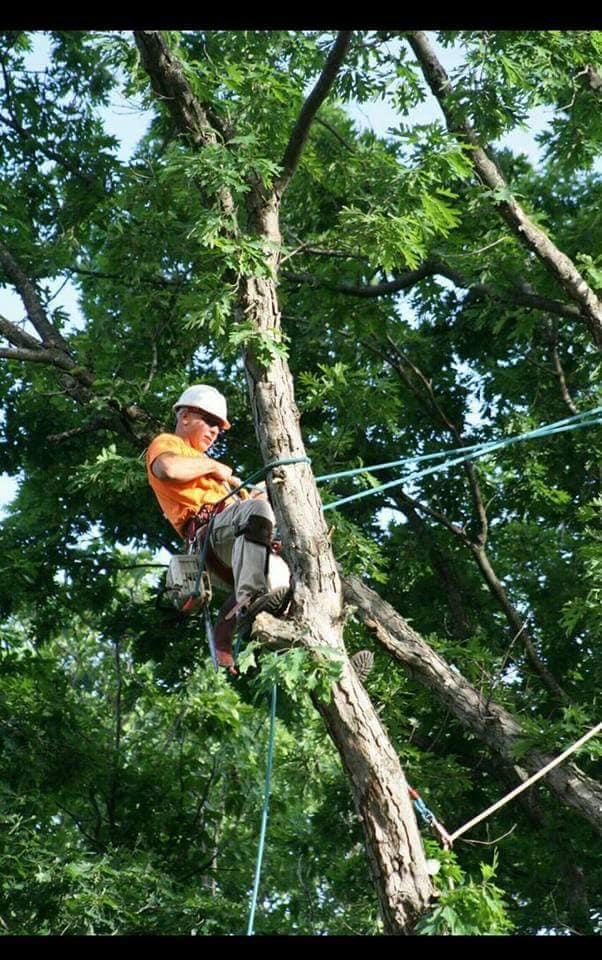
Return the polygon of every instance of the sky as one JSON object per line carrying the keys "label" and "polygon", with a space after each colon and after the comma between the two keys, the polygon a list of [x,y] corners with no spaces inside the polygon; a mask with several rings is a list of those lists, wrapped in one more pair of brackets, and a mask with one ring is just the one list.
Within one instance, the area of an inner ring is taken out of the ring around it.
{"label": "sky", "polygon": [[[139,104],[116,95],[112,99],[110,106],[103,111],[107,131],[120,141],[119,157],[122,161],[127,162],[140,138],[145,132],[150,120],[151,114],[142,110]],[[496,146],[508,146],[516,152],[523,152],[534,164],[540,161],[540,153],[535,137],[545,126],[552,115],[552,110],[539,109],[530,115],[529,129],[515,132],[503,138]],[[388,129],[399,124],[399,117],[387,103],[380,101],[376,103],[347,106],[348,111],[360,129],[371,129],[378,135],[385,135]],[[76,289],[71,283],[61,280],[50,285],[52,293],[56,294],[55,305],[61,305],[76,322],[80,316]],[[23,305],[17,295],[7,288],[0,288],[0,314],[14,322],[20,322],[24,317]],[[414,109],[404,123],[427,123],[442,118],[440,108],[430,93],[425,102]],[[51,41],[44,35],[40,33],[28,58],[28,69],[43,69],[48,59]],[[16,491],[17,480],[0,473],[0,517],[5,505],[10,502]],[[460,64],[462,57],[461,51],[438,46],[438,51],[441,61],[449,72]]]}

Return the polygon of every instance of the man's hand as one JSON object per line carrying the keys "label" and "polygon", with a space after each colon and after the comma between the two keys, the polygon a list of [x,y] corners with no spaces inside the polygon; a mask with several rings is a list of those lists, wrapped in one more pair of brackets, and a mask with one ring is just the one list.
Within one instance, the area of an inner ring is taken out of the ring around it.
{"label": "man's hand", "polygon": [[[244,487],[242,492],[243,497],[246,493],[251,499],[267,499],[267,496],[265,492],[265,485],[254,486],[248,489]],[[242,481],[236,476],[232,475],[227,483],[234,489],[241,487]]]}
{"label": "man's hand", "polygon": [[240,481],[233,477],[232,469],[229,467],[217,461],[207,458],[210,464],[210,468],[207,472],[209,475],[221,482],[233,484],[238,484]]}
{"label": "man's hand", "polygon": [[267,499],[267,495],[265,486],[265,482],[260,482],[260,483],[251,487],[249,491],[250,497],[253,499]]}

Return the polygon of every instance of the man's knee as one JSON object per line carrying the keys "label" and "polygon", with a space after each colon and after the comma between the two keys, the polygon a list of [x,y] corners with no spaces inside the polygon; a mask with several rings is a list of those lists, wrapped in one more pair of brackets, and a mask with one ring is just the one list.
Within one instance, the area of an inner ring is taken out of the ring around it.
{"label": "man's knee", "polygon": [[258,499],[249,504],[246,520],[238,524],[236,528],[236,536],[244,536],[245,540],[268,547],[272,544],[274,529],[274,515],[270,504],[265,500]]}
{"label": "man's knee", "polygon": [[252,513],[243,525],[238,528],[237,535],[242,535],[248,541],[268,547],[270,546],[273,538],[274,525],[271,518],[257,513]]}

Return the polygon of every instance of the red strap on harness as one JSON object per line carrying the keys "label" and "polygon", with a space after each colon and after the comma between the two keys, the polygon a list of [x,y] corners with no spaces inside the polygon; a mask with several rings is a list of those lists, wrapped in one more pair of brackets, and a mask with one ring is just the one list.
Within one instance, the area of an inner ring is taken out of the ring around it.
{"label": "red strap on harness", "polygon": [[[220,503],[216,509],[204,504],[199,513],[189,518],[185,523],[182,532],[183,538],[189,542],[198,539],[202,547],[207,536],[209,520],[214,513],[220,513],[224,507]],[[210,541],[207,549],[206,562],[209,570],[230,586],[234,586],[234,580],[232,570],[222,562],[213,549]]]}

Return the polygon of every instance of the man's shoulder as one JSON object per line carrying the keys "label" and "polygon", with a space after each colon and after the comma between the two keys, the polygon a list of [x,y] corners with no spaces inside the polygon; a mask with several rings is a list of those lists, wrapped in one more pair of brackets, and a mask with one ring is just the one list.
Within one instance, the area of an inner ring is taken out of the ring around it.
{"label": "man's shoulder", "polygon": [[183,455],[198,455],[187,443],[175,434],[171,433],[161,433],[154,438],[147,449],[147,460],[150,462],[162,453],[168,452]]}

